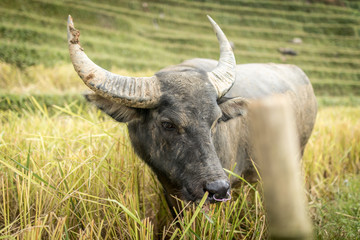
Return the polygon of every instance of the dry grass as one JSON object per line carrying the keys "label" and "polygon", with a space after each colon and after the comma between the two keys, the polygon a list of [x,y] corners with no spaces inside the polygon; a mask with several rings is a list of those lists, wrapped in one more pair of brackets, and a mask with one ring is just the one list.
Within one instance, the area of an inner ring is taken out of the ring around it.
{"label": "dry grass", "polygon": [[[39,106],[37,113],[21,113],[6,111],[1,113],[2,128],[1,132],[0,159],[1,172],[0,179],[1,192],[0,223],[2,236],[30,239],[35,239],[41,235],[45,238],[71,238],[132,239],[151,239],[157,236],[182,236],[186,238],[190,235],[213,236],[218,235],[222,238],[252,234],[256,237],[258,228],[265,228],[259,197],[255,198],[258,205],[254,207],[246,202],[246,195],[259,195],[247,188],[243,190],[243,196],[230,203],[210,207],[206,213],[200,207],[191,211],[186,211],[184,218],[172,223],[159,184],[150,171],[134,154],[129,144],[125,125],[120,125],[107,118],[94,109],[88,112],[80,108],[75,112],[71,112],[67,109],[58,109],[56,114],[49,116],[46,109]],[[243,209],[256,213],[239,217]],[[176,224],[182,227],[176,231]]]}
{"label": "dry grass", "polygon": [[[81,105],[70,108],[55,108],[51,115],[47,109],[38,105],[34,98],[33,103],[38,111],[26,112],[1,111],[0,117],[1,124],[0,135],[0,234],[1,238],[19,239],[78,239],[151,239],[168,237],[190,239],[229,239],[233,238],[260,239],[266,236],[265,217],[260,193],[248,186],[236,190],[239,197],[230,202],[186,211],[183,218],[172,221],[163,198],[161,187],[152,173],[135,155],[129,144],[125,125],[116,123],[96,110],[85,108]],[[321,211],[327,202],[335,201],[344,181],[350,181],[360,171],[360,112],[358,107],[333,107],[320,110],[315,129],[304,156],[304,167],[310,208],[318,236],[327,236],[324,232],[332,220],[327,218],[328,213]],[[351,235],[353,225],[349,224],[349,228],[344,232]],[[351,217],[358,219],[360,214],[355,212]],[[338,213],[337,217],[353,220]],[[341,214],[349,215],[346,211]]]}

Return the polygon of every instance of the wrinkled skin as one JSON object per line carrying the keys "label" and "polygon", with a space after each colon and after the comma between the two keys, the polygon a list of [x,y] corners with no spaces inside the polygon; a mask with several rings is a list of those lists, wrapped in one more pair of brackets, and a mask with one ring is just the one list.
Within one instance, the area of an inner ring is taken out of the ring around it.
{"label": "wrinkled skin", "polygon": [[[233,169],[235,173],[243,176],[250,182],[256,181],[257,177],[250,161],[251,153],[248,145],[249,141],[247,111],[248,103],[254,100],[278,94],[286,96],[294,111],[300,142],[300,149],[303,150],[310,136],[315,121],[317,108],[316,100],[310,82],[306,76],[299,68],[290,65],[260,64],[237,65],[235,84],[223,98],[217,100],[217,96],[213,86],[208,80],[206,72],[211,71],[216,65],[218,61],[203,59],[193,59],[176,66],[169,67],[160,71],[156,75],[161,84],[162,97],[159,106],[153,109],[138,109],[126,107],[112,102],[95,94],[88,94],[86,98],[119,122],[127,122],[131,141],[136,152],[154,171],[164,188],[168,202],[172,206],[177,206],[172,195],[187,201],[197,201],[202,198],[206,190],[206,184],[219,180],[228,181],[227,176],[222,168]],[[235,179],[231,179],[231,185],[236,184]]]}

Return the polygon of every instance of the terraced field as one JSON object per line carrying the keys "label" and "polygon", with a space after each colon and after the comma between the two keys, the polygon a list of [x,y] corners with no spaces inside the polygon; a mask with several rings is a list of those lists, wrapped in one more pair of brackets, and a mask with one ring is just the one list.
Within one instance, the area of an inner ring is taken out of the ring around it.
{"label": "terraced field", "polygon": [[[359,3],[355,1],[344,1],[344,6],[337,6],[321,4],[311,4],[301,1],[262,0],[258,1],[243,0],[239,1],[227,0],[220,3],[214,0],[200,1],[173,0],[147,1],[110,0],[105,3],[96,0],[86,1],[39,0],[35,1],[4,0],[0,2],[0,60],[24,68],[28,66],[42,64],[49,67],[59,64],[69,64],[66,40],[66,20],[68,13],[73,16],[77,27],[81,30],[83,46],[91,58],[100,65],[109,68],[125,69],[136,72],[153,72],[165,66],[178,63],[186,59],[198,57],[218,59],[218,48],[217,41],[205,16],[209,14],[219,23],[229,38],[235,45],[237,63],[260,62],[277,62],[297,64],[308,74],[314,85],[317,95],[346,96],[351,95],[356,96],[360,95],[360,16]],[[282,55],[277,49],[285,47],[290,48],[297,52],[296,56]],[[302,44],[294,44],[290,42],[294,38],[302,38]]]}
{"label": "terraced field", "polygon": [[[300,66],[312,80],[320,105],[317,123],[304,155],[303,164],[310,215],[314,225],[314,239],[357,239],[360,235],[360,195],[358,190],[360,185],[360,120],[360,2],[356,0],[333,0],[341,6],[320,4],[318,0],[226,0],[222,1],[212,0],[147,0],[108,0],[104,3],[99,0],[0,0],[0,239],[265,239],[268,233],[259,184],[232,190],[238,197],[229,202],[184,212],[183,218],[173,220],[166,206],[161,187],[149,168],[135,156],[127,137],[126,127],[111,120],[87,104],[80,94],[86,88],[73,69],[68,55],[66,35],[66,21],[69,13],[73,16],[76,27],[81,30],[81,42],[88,55],[98,64],[120,74],[138,76],[151,75],[161,68],[191,58],[200,57],[217,59],[219,54],[217,40],[206,17],[207,13],[217,21],[234,45],[237,63],[262,62],[292,63]],[[290,48],[297,52],[297,56],[281,55],[278,48]],[[293,38],[301,38],[302,44],[292,44]]]}
{"label": "terraced field", "polygon": [[[130,145],[125,124],[117,123],[86,103],[81,93],[86,88],[73,69],[68,54],[66,35],[66,22],[68,14],[72,15],[76,26],[81,32],[81,42],[88,55],[98,64],[120,74],[135,76],[149,76],[163,67],[198,57],[218,59],[219,52],[217,40],[206,17],[207,13],[215,19],[235,46],[237,63],[270,62],[297,64],[308,74],[314,86],[320,107],[316,125],[302,160],[310,215],[313,222],[314,239],[360,239],[360,82],[360,0],[222,0],[143,0],[107,0],[105,4],[99,0],[0,0],[0,239],[268,239],[267,218],[262,203],[261,185],[245,185],[233,191],[235,197],[229,202],[185,210],[183,218],[173,219],[166,205],[161,186],[152,172],[135,154]],[[297,52],[296,56],[280,54],[279,48],[289,48]],[[302,44],[292,43],[293,38],[301,38]],[[321,3],[333,1],[340,5],[328,5]]]}

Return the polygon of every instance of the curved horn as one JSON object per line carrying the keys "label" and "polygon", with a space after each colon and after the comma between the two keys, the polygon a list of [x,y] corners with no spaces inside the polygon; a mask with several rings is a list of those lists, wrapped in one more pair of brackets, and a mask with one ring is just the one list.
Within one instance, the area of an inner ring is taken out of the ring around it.
{"label": "curved horn", "polygon": [[90,60],[84,52],[83,48],[80,46],[79,41],[80,32],[74,28],[74,25],[71,17],[69,14],[67,25],[67,29],[68,41],[70,56],[72,62],[75,70],[86,85],[96,93],[115,102],[129,107],[140,108],[152,108],[157,105],[161,96],[160,85],[156,76],[148,77],[130,77],[114,74],[100,67]]}
{"label": "curved horn", "polygon": [[235,82],[235,73],[236,61],[231,46],[222,30],[211,17],[207,15],[208,18],[217,36],[219,42],[220,48],[220,58],[217,67],[210,72],[208,72],[208,78],[215,88],[217,92],[219,99],[226,94]]}

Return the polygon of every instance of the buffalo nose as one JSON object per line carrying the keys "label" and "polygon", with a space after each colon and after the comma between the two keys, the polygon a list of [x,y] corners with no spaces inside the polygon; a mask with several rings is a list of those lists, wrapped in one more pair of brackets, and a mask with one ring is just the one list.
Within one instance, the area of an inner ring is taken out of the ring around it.
{"label": "buffalo nose", "polygon": [[209,192],[209,197],[210,199],[214,199],[216,201],[225,201],[230,199],[230,194],[229,192],[230,188],[230,184],[228,181],[224,180],[218,180],[212,182],[206,183],[205,189],[204,190]]}

